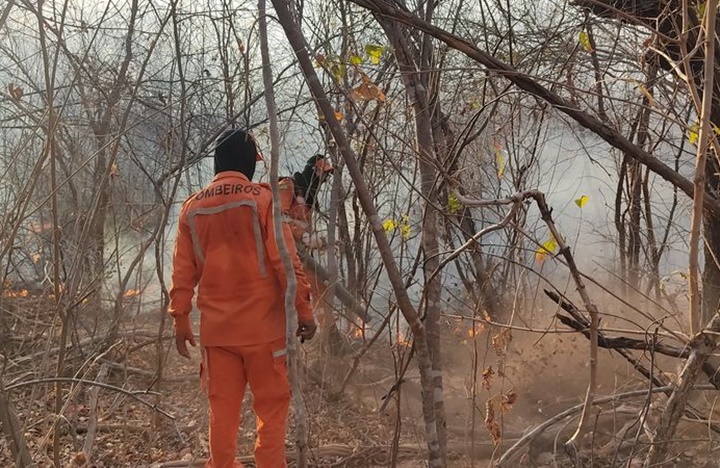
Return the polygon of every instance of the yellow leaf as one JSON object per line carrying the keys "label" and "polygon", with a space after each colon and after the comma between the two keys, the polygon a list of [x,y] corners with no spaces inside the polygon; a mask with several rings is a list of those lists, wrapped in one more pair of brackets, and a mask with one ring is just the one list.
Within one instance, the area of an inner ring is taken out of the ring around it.
{"label": "yellow leaf", "polygon": [[587,32],[582,30],[579,34],[579,41],[583,48],[588,52],[592,52],[592,48],[590,42],[589,36]]}
{"label": "yellow leaf", "polygon": [[713,133],[714,131],[715,135],[720,136],[720,128],[719,128],[714,124],[712,124],[713,128]]}
{"label": "yellow leaf", "polygon": [[393,219],[388,219],[383,222],[383,229],[388,233],[394,230],[397,226],[397,225]]}
{"label": "yellow leaf", "polygon": [[349,60],[351,64],[356,66],[364,63],[364,59],[361,57],[357,55],[351,55]]}
{"label": "yellow leaf", "polygon": [[337,81],[342,81],[346,74],[346,65],[341,62],[332,62],[329,67],[332,74]]}
{"label": "yellow leaf", "polygon": [[495,141],[494,146],[498,171],[498,178],[503,178],[505,169],[505,164],[504,159],[502,155],[500,143]]}
{"label": "yellow leaf", "polygon": [[111,178],[119,175],[119,170],[117,164],[113,162],[111,166],[109,174]]}
{"label": "yellow leaf", "polygon": [[402,222],[399,227],[400,227],[400,231],[402,238],[406,240],[410,238],[411,232],[411,228],[409,222],[409,218],[406,214],[402,218]]}
{"label": "yellow leaf", "polygon": [[638,90],[644,94],[647,98],[650,105],[652,106],[656,106],[656,102],[653,96],[650,92],[644,85],[640,84],[639,86],[638,84]]}
{"label": "yellow leaf", "polygon": [[381,58],[384,51],[384,47],[377,45],[369,44],[365,46],[365,50],[370,58],[371,63],[376,65],[380,63]]}
{"label": "yellow leaf", "polygon": [[550,236],[550,239],[544,242],[537,250],[535,254],[537,263],[542,263],[550,253],[554,252],[557,248],[557,244],[555,238]]}
{"label": "yellow leaf", "polygon": [[580,208],[582,208],[587,202],[589,198],[587,195],[582,195],[577,199],[575,200],[575,204]]}
{"label": "yellow leaf", "polygon": [[31,257],[33,262],[36,263],[38,263],[42,257],[40,253],[33,253]]}
{"label": "yellow leaf", "polygon": [[698,141],[699,135],[700,125],[696,122],[688,128],[688,140],[691,144],[696,145]]}
{"label": "yellow leaf", "polygon": [[448,209],[451,214],[457,214],[460,210],[462,206],[461,205],[461,204],[453,192],[448,195]]}

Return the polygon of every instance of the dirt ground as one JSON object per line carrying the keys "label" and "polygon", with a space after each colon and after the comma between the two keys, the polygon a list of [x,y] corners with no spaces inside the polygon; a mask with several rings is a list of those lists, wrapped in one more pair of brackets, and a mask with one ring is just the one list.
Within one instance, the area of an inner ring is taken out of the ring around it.
{"label": "dirt ground", "polygon": [[[68,354],[80,371],[68,378],[98,379],[98,371],[105,365],[110,373],[102,380],[111,387],[101,389],[96,410],[92,406],[92,386],[62,384],[64,405],[60,429],[63,467],[194,467],[207,456],[207,408],[198,380],[199,351],[194,348],[190,362],[177,356],[167,331],[162,350],[164,378],[159,384],[155,380],[157,316],[136,319],[122,330],[122,342],[105,356]],[[449,468],[493,466],[493,461],[537,425],[582,402],[588,380],[587,339],[553,324],[543,333],[484,326],[447,317],[443,324],[444,395],[448,427]],[[389,450],[397,430],[397,467],[425,467],[419,378],[414,362],[409,365],[397,392],[390,393],[411,347],[406,341],[394,344],[379,342],[365,355],[340,399],[334,393],[353,362],[351,357],[363,346],[362,338],[348,335],[348,354],[330,359],[320,351],[320,339],[302,346],[303,396],[309,414],[311,467],[378,467],[391,465]],[[591,432],[583,442],[585,466],[640,467],[647,447],[648,435],[658,419],[665,397],[649,398],[650,406],[643,418],[644,396],[595,405],[591,413]],[[55,400],[52,383],[23,384],[39,375],[52,375],[53,367],[44,367],[37,353],[43,346],[27,347],[8,340],[2,344],[9,358],[5,362],[4,384],[21,421],[25,424],[24,437],[39,466],[52,466],[52,442],[49,437]],[[557,422],[522,447],[505,466],[567,467],[572,465],[561,447],[576,428],[578,412]],[[676,444],[666,466],[716,467],[716,444],[706,442],[713,434],[706,424],[683,420],[677,436],[685,442]],[[627,361],[614,352],[600,350],[597,398],[645,388],[646,384]],[[244,407],[243,429],[239,437],[239,453],[250,467],[255,424],[250,408],[251,397],[248,393]],[[695,394],[692,403],[702,415],[713,414],[714,394]],[[97,415],[98,425],[89,462],[83,452],[92,415]],[[0,467],[12,466],[7,437],[0,439]],[[677,371],[677,363],[668,360],[660,365],[669,378]],[[286,447],[293,454],[294,424],[292,420]],[[647,357],[638,352],[635,356],[647,363]],[[494,445],[491,433],[500,437]]]}

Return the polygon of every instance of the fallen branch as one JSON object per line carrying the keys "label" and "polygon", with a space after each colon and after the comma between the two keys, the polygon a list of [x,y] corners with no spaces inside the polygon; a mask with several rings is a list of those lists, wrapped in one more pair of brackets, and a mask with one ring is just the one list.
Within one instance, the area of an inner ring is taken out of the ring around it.
{"label": "fallen branch", "polygon": [[[90,390],[89,417],[86,437],[83,446],[83,451],[85,454],[89,464],[91,464],[93,447],[97,431],[98,422],[97,409],[101,387],[92,387]],[[108,375],[109,367],[107,364],[102,364],[97,376],[97,381],[104,382]]]}
{"label": "fallen branch", "polygon": [[[553,291],[548,290],[544,290],[546,295],[572,316],[571,318],[558,314],[555,315],[563,324],[582,333],[587,336],[589,325],[587,321],[574,304]],[[647,351],[651,349],[651,344],[646,341],[622,337],[614,338],[608,338],[602,332],[598,332],[598,345],[604,348],[613,349],[622,348]],[[689,355],[689,349],[658,343],[652,344],[652,350],[671,357],[687,358]]]}
{"label": "fallen branch", "polygon": [[[146,432],[156,431],[156,427],[151,425],[131,424],[97,424],[95,430],[99,433],[126,432],[139,433],[148,433]],[[183,432],[188,432],[198,430],[201,428],[196,425],[186,425],[184,426],[176,426],[176,430]],[[87,426],[76,426],[74,429],[74,433],[78,435],[86,434],[90,428]]]}
{"label": "fallen branch", "polygon": [[[336,283],[332,289],[336,298],[343,304],[356,316],[365,323],[369,323],[370,319],[367,313],[367,309],[360,304],[358,302],[351,292],[346,289],[343,285]],[[328,286],[330,280],[330,276],[327,270],[318,263],[308,254],[304,252],[301,257],[304,267],[315,276]]]}
{"label": "fallen branch", "polygon": [[137,395],[157,395],[157,392],[145,391],[130,391],[116,386],[101,382],[71,377],[50,377],[26,381],[16,383],[5,388],[6,391],[16,390],[30,386],[54,383],[77,383],[91,386],[95,386],[126,395],[147,407],[165,416],[174,421],[175,417],[160,408],[156,405],[148,402]]}
{"label": "fallen branch", "polygon": [[[121,363],[114,362],[107,360],[103,360],[103,363],[113,369],[129,374],[136,375],[152,379],[157,378],[157,371],[153,371],[127,366]],[[180,382],[195,381],[199,380],[199,376],[196,372],[192,374],[186,374],[167,377],[169,376],[163,376],[161,380],[163,382]]]}
{"label": "fallen branch", "polygon": [[[510,466],[516,466],[511,464],[518,455],[520,450],[548,428],[557,423],[583,410],[584,404],[579,404],[557,414],[557,415],[533,428],[525,434],[507,450],[502,455],[495,466],[499,468]],[[636,390],[628,392],[597,398],[594,401],[595,404],[601,404],[625,400],[631,398],[647,396],[648,393],[655,393],[672,391],[675,387],[672,384],[667,386]],[[715,388],[709,384],[694,386],[694,390],[711,390]]]}
{"label": "fallen branch", "polygon": [[657,466],[665,459],[669,445],[674,438],[680,417],[684,414],[689,392],[693,389],[697,376],[705,363],[718,344],[718,336],[720,332],[720,316],[716,315],[705,328],[688,343],[690,354],[679,376],[677,386],[673,387],[672,393],[667,401],[645,462],[645,467]]}
{"label": "fallen branch", "polygon": [[[309,465],[317,467],[337,467],[358,466],[362,467],[373,466],[388,466],[391,446],[382,445],[366,447],[355,447],[348,445],[334,444],[309,449],[311,459]],[[195,459],[188,461],[173,461],[150,465],[148,468],[202,468],[207,459]],[[402,444],[397,449],[400,458],[421,458],[425,454],[422,446],[415,444]],[[490,457],[496,448],[490,441],[483,444],[478,444],[478,449],[474,455],[479,458]],[[464,442],[457,442],[449,441],[448,451],[455,453],[467,453],[467,448]],[[242,456],[237,459],[241,463],[254,465],[253,456]],[[295,451],[288,451],[286,458],[289,463],[296,457]]]}
{"label": "fallen branch", "polygon": [[[60,351],[61,347],[55,347],[48,350],[44,350],[31,354],[26,354],[16,357],[0,356],[0,359],[7,362],[7,370],[22,364],[33,361],[44,356],[52,356]],[[99,337],[91,337],[83,339],[75,343],[69,343],[64,347],[66,354],[75,349],[103,342],[105,338],[103,335]],[[157,339],[155,334],[148,331],[139,330],[117,334],[118,340],[127,338],[144,337]],[[172,336],[167,336],[163,338],[168,339],[173,338]]]}
{"label": "fallen branch", "polygon": [[[688,357],[692,354],[689,348],[676,348],[671,346],[624,338],[606,338],[602,332],[598,331],[598,346],[614,350],[632,364],[634,368],[650,381],[654,387],[665,387],[668,383],[661,380],[628,353],[624,348],[646,350],[652,352],[656,351],[672,357]],[[575,305],[566,299],[551,291],[544,290],[547,295],[574,317],[565,317],[557,313],[556,317],[563,323],[572,328],[581,332],[588,339],[589,333],[587,327],[587,322]],[[717,371],[709,363],[704,362],[702,368],[709,377],[712,385],[718,390]],[[698,410],[687,404],[687,408],[684,413],[688,419],[696,421],[707,421]],[[720,435],[720,426],[710,422],[708,427]],[[672,393],[669,389],[665,393],[669,398]]]}
{"label": "fallen branch", "polygon": [[19,419],[15,410],[8,397],[2,381],[0,379],[0,430],[5,433],[8,439],[11,453],[17,467],[28,467],[33,466],[33,460],[23,435],[23,426]]}

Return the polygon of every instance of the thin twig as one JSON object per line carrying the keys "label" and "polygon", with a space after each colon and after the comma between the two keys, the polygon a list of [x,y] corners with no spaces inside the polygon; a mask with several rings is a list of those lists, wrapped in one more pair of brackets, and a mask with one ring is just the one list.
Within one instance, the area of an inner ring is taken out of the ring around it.
{"label": "thin twig", "polygon": [[16,390],[27,387],[44,384],[53,383],[78,383],[91,386],[96,386],[119,393],[126,395],[146,406],[156,411],[174,421],[175,417],[153,404],[146,401],[137,395],[157,395],[157,392],[143,391],[131,391],[112,385],[102,382],[78,378],[66,377],[49,377],[25,381],[16,383],[6,387],[6,391]]}

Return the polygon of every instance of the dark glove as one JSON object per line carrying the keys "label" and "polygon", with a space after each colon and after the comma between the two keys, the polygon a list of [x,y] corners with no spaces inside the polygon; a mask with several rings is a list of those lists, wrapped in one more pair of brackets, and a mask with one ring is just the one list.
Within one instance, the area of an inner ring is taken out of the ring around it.
{"label": "dark glove", "polygon": [[185,315],[186,316],[180,316],[175,318],[175,333],[176,347],[180,355],[189,359],[190,357],[186,342],[190,342],[191,346],[195,347],[196,345],[190,321],[189,316]]}
{"label": "dark glove", "polygon": [[296,334],[296,336],[300,337],[302,344],[306,340],[311,340],[314,336],[317,329],[317,326],[314,320],[311,319],[310,321],[300,320]]}

